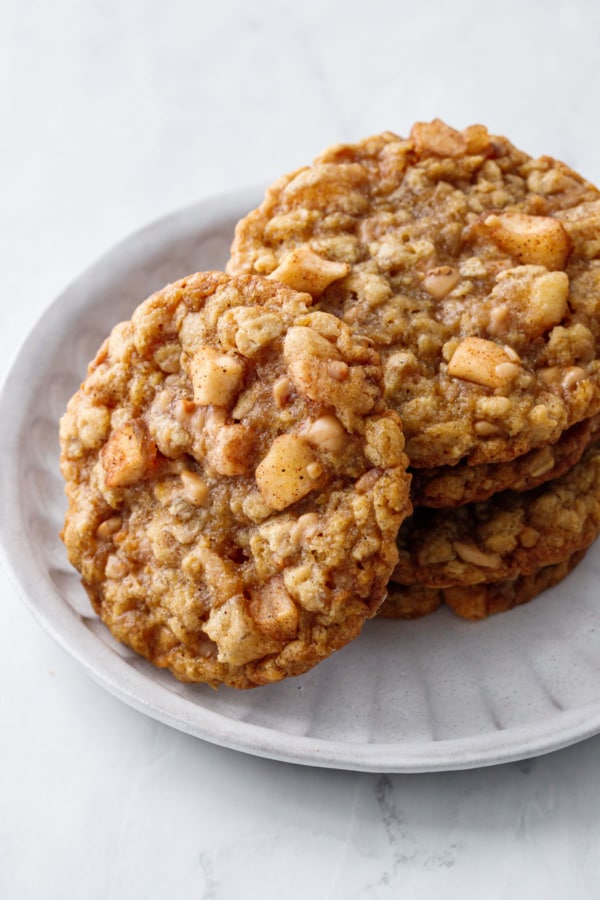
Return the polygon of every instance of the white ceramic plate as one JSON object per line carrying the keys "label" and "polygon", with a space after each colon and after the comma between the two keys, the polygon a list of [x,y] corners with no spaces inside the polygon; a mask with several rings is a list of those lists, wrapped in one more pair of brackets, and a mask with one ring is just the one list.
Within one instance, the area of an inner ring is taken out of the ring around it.
{"label": "white ceramic plate", "polygon": [[366,771],[409,772],[466,768],[520,759],[563,747],[600,731],[600,622],[598,596],[600,549],[592,549],[578,569],[564,582],[532,603],[478,624],[466,623],[445,610],[416,622],[371,621],[359,639],[303,677],[246,692],[181,684],[114,642],[91,610],[76,573],[69,567],[59,536],[65,504],[58,464],[57,422],[71,394],[77,389],[87,364],[114,323],[130,316],[134,307],[155,289],[192,271],[224,267],[236,220],[261,200],[255,191],[202,202],[150,225],[109,252],[56,300],[24,343],[0,396],[1,445],[0,490],[3,506],[0,528],[5,563],[31,612],[101,685],[131,706],[173,727],[223,746],[285,761]]}

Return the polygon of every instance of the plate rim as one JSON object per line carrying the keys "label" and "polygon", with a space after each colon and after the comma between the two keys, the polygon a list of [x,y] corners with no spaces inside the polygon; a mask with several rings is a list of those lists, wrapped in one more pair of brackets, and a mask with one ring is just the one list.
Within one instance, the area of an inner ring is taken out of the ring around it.
{"label": "plate rim", "polygon": [[[29,562],[29,573],[19,566],[19,540],[35,551],[19,516],[0,516],[0,561],[17,595],[44,630],[80,665],[94,681],[122,702],[166,725],[219,746],[265,758],[296,764],[364,772],[419,773],[468,769],[518,761],[565,748],[600,733],[600,701],[593,701],[576,708],[559,710],[553,717],[468,737],[398,743],[374,742],[355,743],[300,735],[241,720],[190,702],[130,665],[90,631],[60,594],[35,552]],[[8,398],[12,386],[19,383],[30,351],[42,338],[46,325],[80,297],[78,306],[85,308],[82,298],[86,281],[119,262],[124,265],[133,248],[143,242],[152,242],[168,228],[175,233],[199,230],[200,220],[205,223],[256,206],[265,189],[257,186],[207,197],[157,218],[118,241],[91,263],[46,307],[20,343],[7,368],[0,389],[0,417],[9,424],[0,438],[6,464],[0,468],[0,495],[14,501],[17,493],[16,436],[28,403],[22,404],[22,414],[16,414]],[[48,602],[39,597],[40,586],[55,593],[49,604],[62,603],[64,615],[77,624],[72,631],[65,630],[62,618],[48,615]]]}

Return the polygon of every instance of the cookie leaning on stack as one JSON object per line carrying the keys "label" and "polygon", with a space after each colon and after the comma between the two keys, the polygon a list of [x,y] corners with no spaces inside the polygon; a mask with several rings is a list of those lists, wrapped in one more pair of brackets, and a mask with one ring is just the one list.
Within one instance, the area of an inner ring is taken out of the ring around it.
{"label": "cookie leaning on stack", "polygon": [[[324,151],[314,164],[280,179],[268,190],[263,204],[238,224],[228,267],[230,273],[256,272],[311,293],[321,309],[334,313],[373,341],[383,358],[387,401],[403,420],[411,465],[415,474],[415,502],[442,508],[492,498],[500,490],[531,490],[568,472],[596,436],[600,406],[600,192],[565,165],[547,157],[535,160],[479,125],[458,132],[438,121],[414,125],[408,141],[389,133]],[[563,558],[533,567],[562,566],[562,571],[574,561],[573,552],[565,547]],[[513,579],[533,577],[532,571],[518,569],[503,577]],[[455,593],[463,583],[459,574],[453,583]]]}
{"label": "cookie leaning on stack", "polygon": [[354,638],[381,604],[397,557],[396,535],[411,506],[404,441],[398,417],[384,406],[381,363],[371,344],[332,315],[310,309],[311,297],[253,275],[235,278],[216,272],[194,274],[148,298],[103,344],[61,422],[61,462],[69,503],[63,535],[71,562],[78,568],[94,608],[116,637],[160,667],[168,667],[179,679],[248,688],[302,673]]}

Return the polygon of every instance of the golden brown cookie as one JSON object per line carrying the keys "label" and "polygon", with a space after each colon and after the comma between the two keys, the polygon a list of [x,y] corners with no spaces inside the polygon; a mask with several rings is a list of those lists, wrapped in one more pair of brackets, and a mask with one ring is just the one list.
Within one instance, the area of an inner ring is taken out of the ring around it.
{"label": "golden brown cookie", "polygon": [[395,540],[400,523],[410,509],[407,462],[399,419],[384,406],[380,358],[367,340],[352,336],[350,328],[331,315],[310,310],[311,297],[258,277],[233,278],[215,272],[195,274],[154,294],[135,311],[131,320],[116,326],[99,351],[61,422],[62,467],[69,504],[63,535],[71,562],[78,568],[95,609],[117,639],[181,679],[246,688],[300,674],[355,637],[381,604],[397,555]]}
{"label": "golden brown cookie", "polygon": [[399,560],[391,580],[406,585],[418,584],[430,587],[448,587],[510,580],[521,575],[528,575],[543,567],[556,564],[589,546],[600,532],[600,446],[592,445],[575,466],[562,476],[531,491],[520,493],[509,491],[494,495],[489,500],[452,509],[428,509],[420,506],[401,528],[398,539]]}
{"label": "golden brown cookie", "polygon": [[373,340],[384,360],[387,399],[403,420],[411,466],[421,469],[454,464],[463,459],[472,465],[503,462],[557,441],[565,430],[600,411],[600,192],[565,165],[546,156],[535,160],[478,124],[459,132],[438,121],[415,124],[408,141],[388,132],[352,145],[337,145],[322,153],[312,165],[279,179],[267,192],[264,202],[238,224],[228,267],[231,273],[257,272],[313,294],[322,309],[336,314]]}
{"label": "golden brown cookie", "polygon": [[558,564],[544,567],[528,575],[518,576],[511,580],[464,586],[459,585],[445,588],[428,588],[418,584],[403,586],[390,583],[388,596],[379,613],[380,617],[389,618],[415,619],[433,613],[443,604],[449,606],[457,615],[470,620],[480,620],[494,614],[510,610],[515,606],[528,602],[545,590],[559,583],[572,571],[585,555],[585,551],[579,551]]}
{"label": "golden brown cookie", "polygon": [[599,437],[600,416],[596,415],[573,426],[561,435],[556,443],[532,450],[525,454],[507,462],[482,464],[477,466],[470,466],[463,462],[453,466],[444,466],[431,469],[417,469],[412,472],[411,496],[415,506],[454,507],[485,500],[497,492],[508,490],[525,491],[559,477],[575,465],[587,447]]}

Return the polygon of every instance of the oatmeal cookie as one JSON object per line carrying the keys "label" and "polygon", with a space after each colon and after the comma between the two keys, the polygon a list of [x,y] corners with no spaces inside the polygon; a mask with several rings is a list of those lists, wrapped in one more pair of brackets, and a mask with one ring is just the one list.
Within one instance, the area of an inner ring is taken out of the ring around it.
{"label": "oatmeal cookie", "polygon": [[380,358],[366,339],[352,337],[350,328],[331,315],[310,309],[311,296],[254,276],[234,278],[215,272],[192,275],[154,294],[135,311],[130,321],[117,325],[99,351],[61,422],[61,462],[69,504],[63,535],[71,562],[78,568],[94,608],[116,638],[181,679],[246,688],[300,674],[355,637],[380,604],[397,557],[395,539],[401,521],[410,509],[407,463],[398,417],[384,406]]}
{"label": "oatmeal cookie", "polygon": [[455,466],[445,466],[429,469],[415,469],[412,474],[411,495],[414,506],[445,507],[454,507],[485,500],[494,494],[506,490],[525,491],[559,477],[575,465],[587,447],[600,436],[600,416],[596,415],[573,426],[564,433],[556,443],[532,450],[525,454],[507,462],[482,464],[477,466],[470,466],[462,462]]}
{"label": "oatmeal cookie", "polygon": [[566,165],[546,156],[535,160],[478,124],[459,132],[438,121],[415,124],[408,140],[388,132],[352,145],[333,146],[310,165],[280,179],[267,192],[263,204],[238,223],[227,271],[235,274],[256,272],[313,294],[322,309],[334,313],[373,340],[384,361],[387,400],[403,420],[409,458],[414,469],[452,465],[463,459],[473,465],[506,461],[558,440],[564,430],[600,411],[600,192]]}
{"label": "oatmeal cookie", "polygon": [[458,585],[446,588],[429,588],[418,584],[405,586],[390,583],[388,596],[379,613],[380,617],[389,618],[415,619],[433,613],[444,603],[458,615],[469,620],[480,620],[497,613],[503,612],[530,601],[543,591],[559,583],[572,571],[585,555],[585,551],[581,551],[554,565],[543,567],[529,575],[522,575],[510,580],[467,586]]}
{"label": "oatmeal cookie", "polygon": [[506,581],[558,563],[589,546],[600,532],[600,447],[593,445],[585,453],[580,461],[564,475],[531,491],[520,493],[509,491],[494,495],[489,500],[452,509],[417,508],[413,516],[404,523],[398,536],[399,560],[391,581],[408,585],[419,584],[429,587],[444,587]]}

